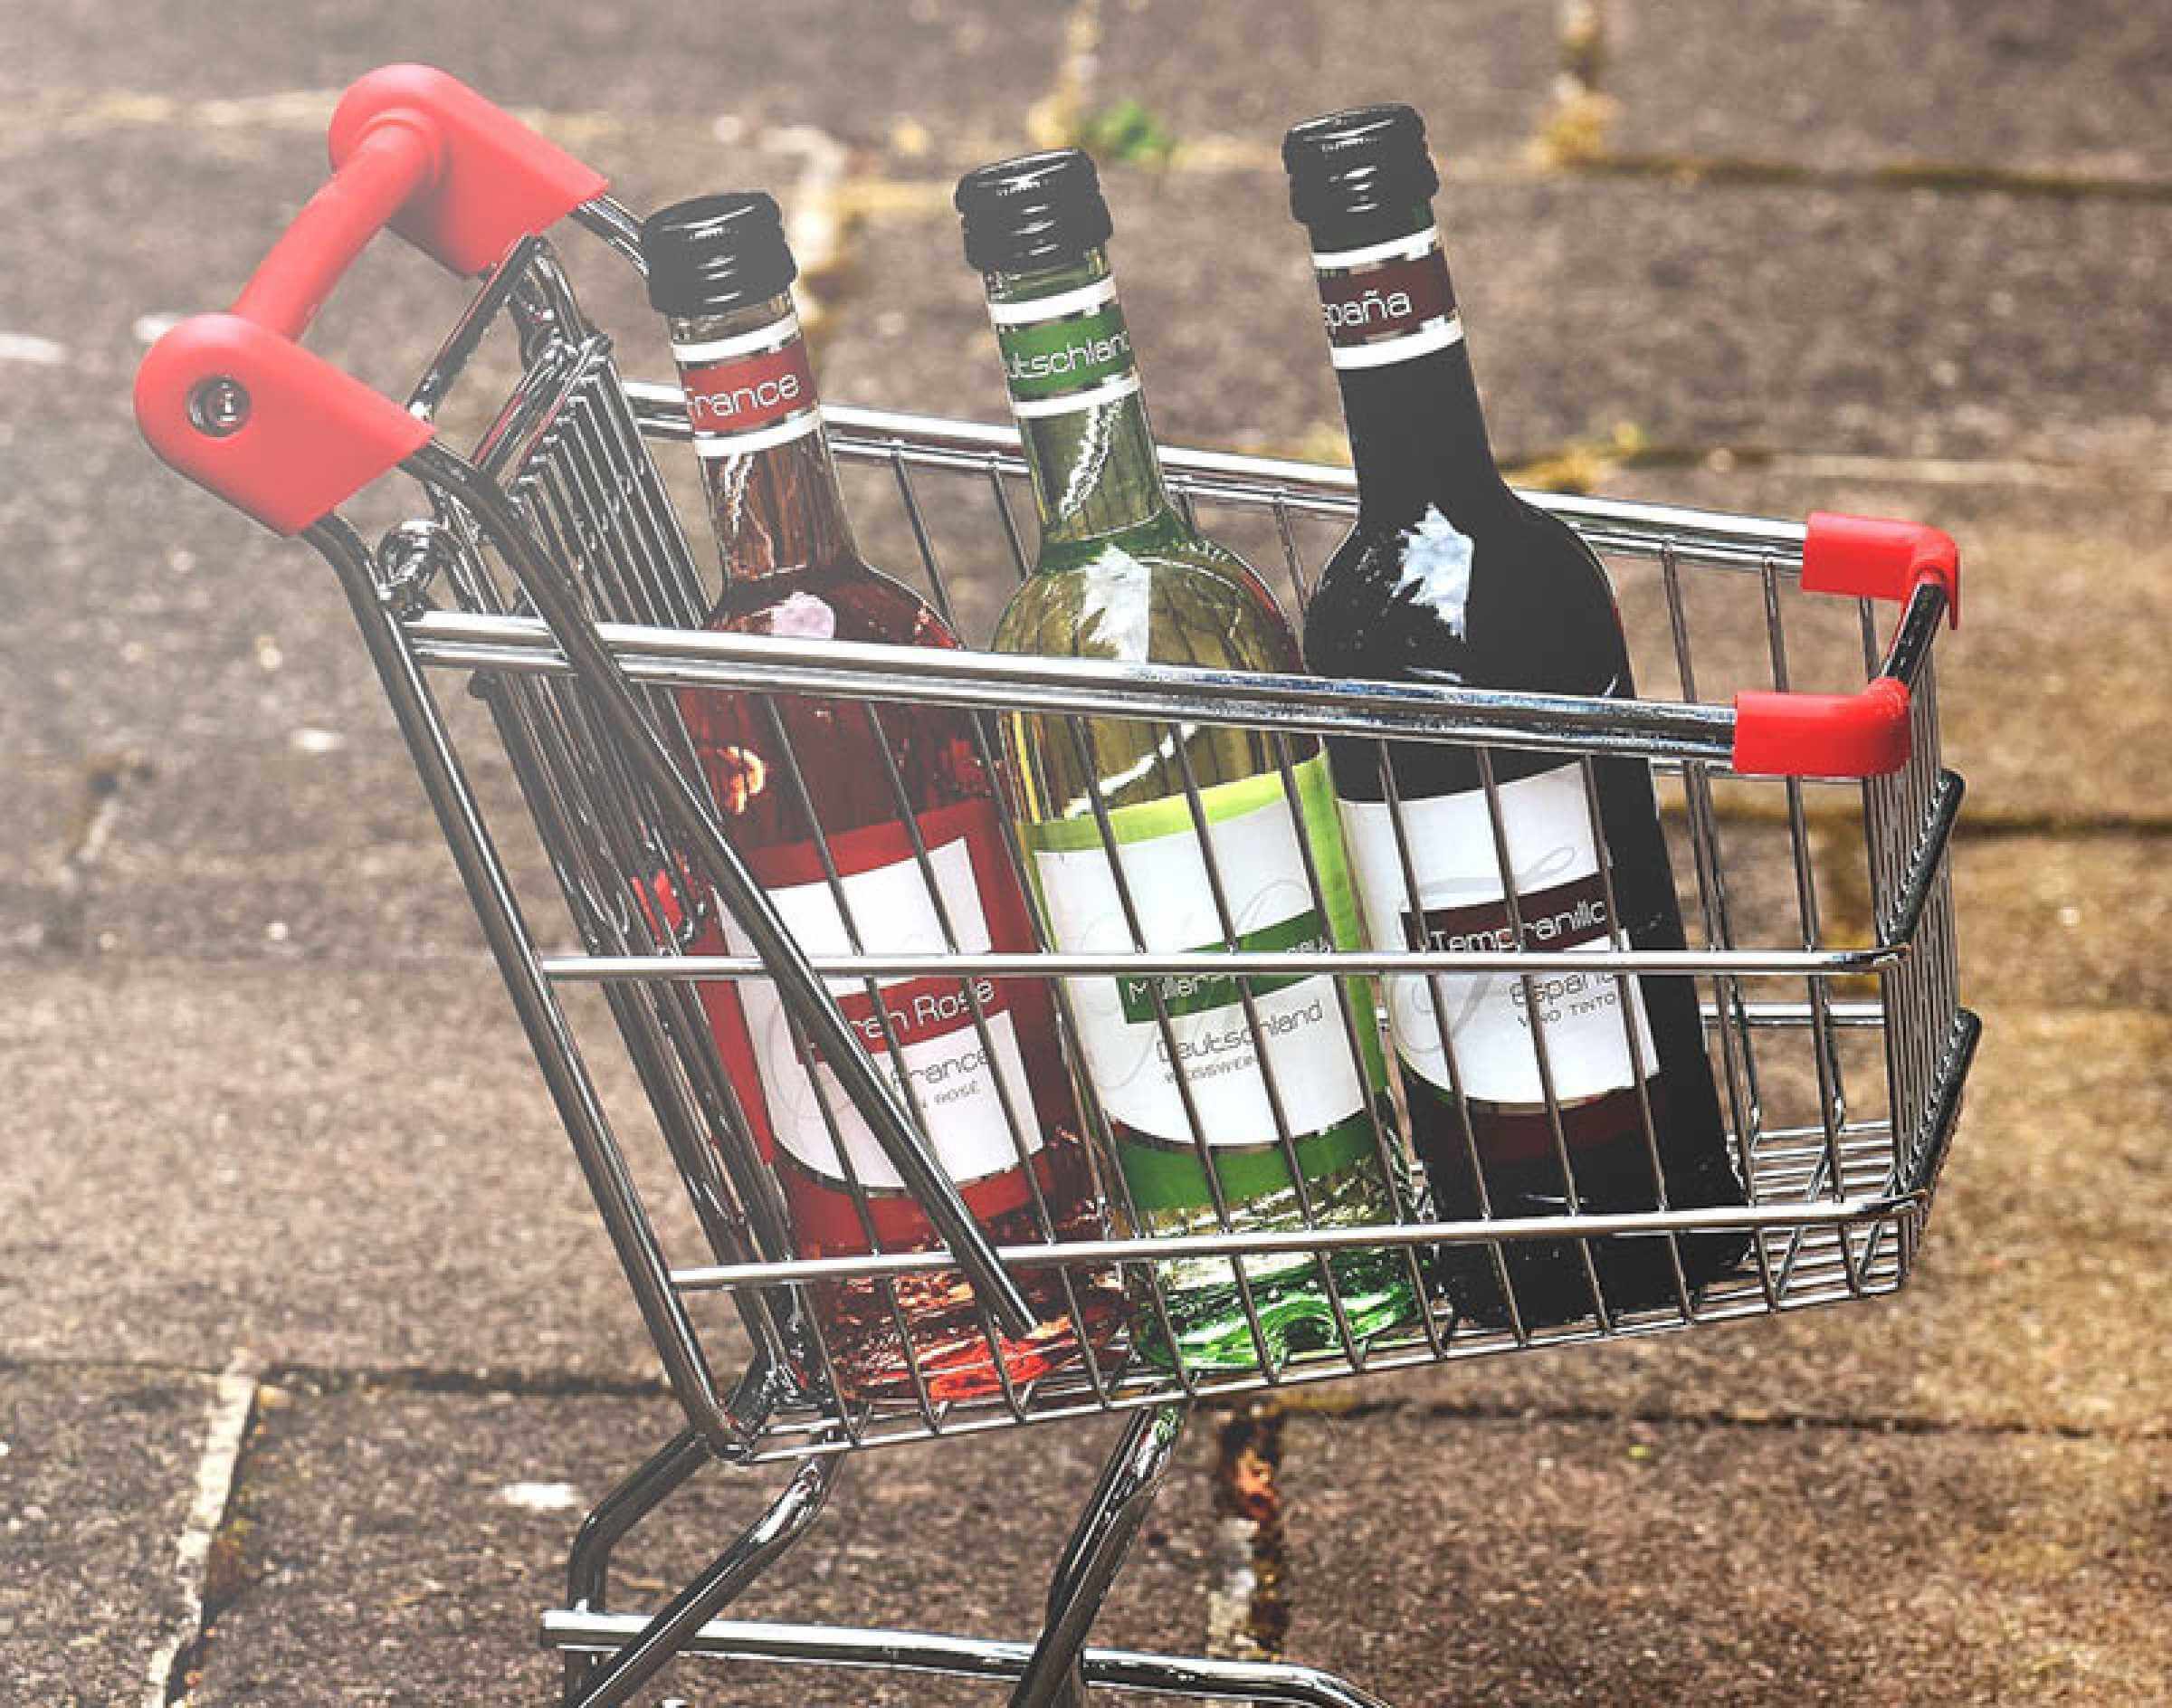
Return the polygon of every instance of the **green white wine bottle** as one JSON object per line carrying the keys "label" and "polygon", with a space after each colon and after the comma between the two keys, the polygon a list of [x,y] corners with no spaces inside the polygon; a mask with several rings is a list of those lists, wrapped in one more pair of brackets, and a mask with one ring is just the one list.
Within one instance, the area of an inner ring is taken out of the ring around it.
{"label": "green white wine bottle", "polygon": [[[968,174],[957,189],[968,260],[983,275],[1040,517],[1038,560],[1003,615],[994,644],[1001,652],[1283,673],[1303,668],[1294,634],[1261,578],[1234,553],[1199,534],[1172,502],[1163,481],[1105,251],[1111,226],[1091,159],[1065,149],[1004,162]],[[1100,978],[1067,980],[1076,1045],[1115,1143],[1119,1207],[1140,1232],[1158,1236],[1392,1222],[1405,1182],[1368,986],[1318,976]],[[1043,716],[1019,711],[1003,722],[1037,894],[1053,946],[1068,952],[1319,949],[1358,942],[1358,919],[1325,755],[1314,739],[1213,725]],[[1158,1264],[1161,1301],[1143,1301],[1136,1331],[1148,1358],[1201,1369],[1251,1368],[1311,1348],[1364,1341],[1415,1317],[1422,1296],[1415,1260],[1404,1250],[1370,1247],[1323,1260],[1311,1254],[1188,1258]]]}

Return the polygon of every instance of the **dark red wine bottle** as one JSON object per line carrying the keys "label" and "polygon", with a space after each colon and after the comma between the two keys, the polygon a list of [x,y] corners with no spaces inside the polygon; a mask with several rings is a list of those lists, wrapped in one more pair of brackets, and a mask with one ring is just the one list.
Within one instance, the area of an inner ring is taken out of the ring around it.
{"label": "dark red wine bottle", "polygon": [[[1417,113],[1392,104],[1345,111],[1294,127],[1283,143],[1294,215],[1308,230],[1358,481],[1358,520],[1319,575],[1303,631],[1308,666],[1320,675],[1628,698],[1634,692],[1620,616],[1603,566],[1568,526],[1511,492],[1491,453],[1431,200],[1438,186]],[[1413,1135],[1443,1217],[1560,1216],[1574,1206],[1595,1213],[1651,1210],[1669,1207],[1741,1205],[1691,979],[1558,972],[1388,979],[1389,1017],[1410,1095]],[[1489,749],[1516,905],[1511,912],[1477,749],[1434,745],[1343,739],[1329,743],[1334,776],[1371,938],[1378,947],[1468,949],[1680,949],[1684,940],[1649,765],[1531,750]],[[1575,1321],[1594,1312],[1587,1248],[1609,1312],[1677,1304],[1681,1293],[1664,1237],[1619,1236],[1601,1240],[1502,1243],[1518,1313],[1527,1326]],[[1465,1315],[1491,1325],[1510,1317],[1492,1252],[1476,1245],[1442,1253],[1444,1284]],[[1739,1264],[1748,1236],[1726,1232],[1681,1240],[1682,1277],[1692,1291]],[[1396,837],[1383,768],[1390,770],[1406,835]]]}
{"label": "dark red wine bottle", "polygon": [[[1026,901],[1003,843],[996,789],[968,714],[956,709],[688,690],[677,701],[708,787],[736,848],[810,954],[1032,951]],[[666,315],[725,576],[709,627],[746,634],[949,648],[959,643],[923,598],[862,561],[847,519],[789,289],[795,272],[774,200],[761,194],[709,196],[661,210],[643,229],[652,303]],[[832,982],[843,1010],[881,1066],[894,1073],[938,1158],[995,1244],[1095,1237],[1100,1230],[1093,1182],[1044,985],[1038,980],[950,978]],[[936,1236],[831,1070],[795,1032],[772,985],[759,979],[700,988],[717,1040],[761,1148],[781,1177],[801,1255],[824,1256],[929,1248]],[[995,1335],[958,1271],[896,1282],[851,1281],[815,1287],[817,1314],[846,1398],[908,1398],[916,1369],[937,1401],[969,1398],[1034,1379],[1113,1336],[1126,1310],[1113,1273],[1072,1277],[1043,1267],[1023,1283],[1041,1325],[1023,1339]],[[727,920],[703,948],[749,954],[750,945]]]}

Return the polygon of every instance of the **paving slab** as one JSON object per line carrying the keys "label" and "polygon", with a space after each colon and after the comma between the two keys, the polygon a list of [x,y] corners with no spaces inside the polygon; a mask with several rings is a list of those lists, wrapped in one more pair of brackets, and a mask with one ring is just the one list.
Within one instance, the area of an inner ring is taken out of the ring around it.
{"label": "paving slab", "polygon": [[926,0],[870,13],[843,0],[780,10],[735,3],[663,18],[637,4],[548,5],[524,9],[517,20],[480,10],[451,12],[414,0],[356,12],[328,0],[291,6],[263,0],[208,10],[135,1],[59,17],[25,38],[5,72],[5,86],[17,97],[59,91],[126,118],[148,96],[237,102],[298,91],[334,91],[381,63],[420,60],[444,68],[502,105],[618,115],[732,115],[746,124],[815,125],[854,142],[883,148],[907,119],[935,137],[967,129],[1018,138],[1024,111],[1053,81],[1063,19],[1058,7],[1011,8],[988,0]]}
{"label": "paving slab", "polygon": [[1806,1702],[2155,1703],[2172,1689],[2172,1650],[2163,1625],[2164,1534],[2172,1470],[2160,1446],[2023,1436],[1929,1435],[1434,1419],[1399,1416],[1288,1423],[1283,1444],[1291,1654],[1338,1670],[1396,1704],[1695,1701],[1742,1705]]}
{"label": "paving slab", "polygon": [[1450,161],[1510,159],[1526,146],[1549,103],[1558,53],[1550,9],[1506,0],[1480,0],[1414,16],[1408,8],[1376,0],[1344,5],[1281,0],[1264,7],[1227,0],[1127,0],[1105,8],[1092,92],[1098,104],[1137,102],[1180,148],[1210,140],[1256,151],[1272,164],[1285,129],[1300,119],[1348,106],[1388,100],[1409,101],[1425,115],[1433,149]]}
{"label": "paving slab", "polygon": [[2137,1009],[2172,1014],[2172,975],[2168,977],[2164,949],[2172,940],[2172,892],[2166,880],[2172,847],[2162,835],[2104,834],[2085,835],[1963,836],[1956,853],[1956,903],[1960,924],[1964,990],[1971,998],[2031,1007],[2083,1010]]}
{"label": "paving slab", "polygon": [[[620,1379],[653,1375],[655,1366],[631,1298],[493,970],[480,960],[375,971],[124,961],[41,969],[0,1016],[0,1037],[17,1111],[13,1165],[0,1180],[8,1262],[0,1270],[6,1355],[216,1366],[243,1345],[271,1362],[349,1368],[582,1372]],[[623,1134],[670,1250],[691,1253],[683,1200],[629,1116]],[[600,1048],[592,1054],[608,1105],[630,1110],[630,1075]],[[719,1312],[711,1355],[728,1362],[734,1343]]]}
{"label": "paving slab", "polygon": [[2172,1093],[2164,1057],[2172,1026],[2158,1015],[1991,1008],[1960,1125],[1912,1282],[1897,1298],[1628,1342],[1510,1355],[1333,1390],[1344,1403],[1371,1396],[1454,1409],[1601,1412],[1664,1417],[1839,1418],[1909,1427],[2102,1430],[2159,1437],[2172,1431],[2172,1397],[2158,1349],[2172,1322],[2158,1279],[2167,1260],[2163,1225],[2172,1182],[2155,1144]]}
{"label": "paving slab", "polygon": [[14,1702],[75,1705],[140,1703],[152,1688],[151,1669],[164,1644],[193,1633],[175,1552],[195,1495],[213,1379],[180,1372],[68,1364],[0,1365],[0,1669]]}
{"label": "paving slab", "polygon": [[[243,1523],[245,1589],[216,1619],[196,1700],[200,1704],[545,1699],[557,1665],[535,1647],[539,1610],[563,1603],[565,1555],[582,1510],[672,1433],[681,1417],[669,1404],[577,1397],[542,1398],[354,1390],[296,1394],[269,1417],[246,1463],[235,1510]],[[1046,1579],[1113,1432],[1096,1424],[885,1450],[844,1467],[822,1521],[739,1604],[746,1617],[890,1625],[985,1636],[1031,1636]],[[1097,1629],[1102,1640],[1140,1646],[1196,1646],[1205,1636],[1214,1431],[1194,1429]],[[619,1607],[656,1606],[763,1509],[784,1474],[710,1467],[623,1546],[615,1584]],[[824,1700],[896,1703],[986,1702],[988,1684],[684,1662],[673,1665],[641,1698],[786,1704]]]}
{"label": "paving slab", "polygon": [[[76,948],[105,957],[193,957],[215,961],[267,958],[281,964],[328,960],[367,966],[452,958],[487,969],[479,926],[404,749],[391,730],[364,727],[353,738],[304,725],[303,739],[336,739],[331,752],[283,742],[176,743],[122,785],[97,857],[65,882],[58,870],[93,800],[98,754],[69,765],[56,759],[27,766],[15,778],[17,813],[0,832],[0,944],[14,949]],[[554,944],[576,940],[504,764],[491,757],[472,768],[502,853],[519,875],[536,931]],[[24,969],[67,964],[57,955],[23,959]]]}
{"label": "paving slab", "polygon": [[2172,149],[2160,117],[2172,90],[2172,58],[2150,9],[2097,0],[2047,8],[2015,0],[1891,6],[1824,5],[1807,0],[1611,0],[1603,7],[1608,41],[1599,86],[1620,104],[1611,140],[1625,151],[1784,161],[1814,168],[1920,163],[2149,179],[2172,171]]}

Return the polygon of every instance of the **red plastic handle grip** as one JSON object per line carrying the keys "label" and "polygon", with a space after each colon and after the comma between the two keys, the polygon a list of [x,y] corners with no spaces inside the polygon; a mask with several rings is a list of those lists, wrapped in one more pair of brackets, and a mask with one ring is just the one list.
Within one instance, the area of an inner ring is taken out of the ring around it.
{"label": "red plastic handle grip", "polygon": [[334,116],[329,142],[335,172],[276,243],[227,314],[192,317],[168,331],[144,358],[134,390],[138,423],[155,451],[173,467],[281,535],[308,528],[427,442],[432,430],[393,402],[295,343],[343,273],[376,234],[388,224],[457,273],[484,272],[520,237],[541,230],[607,187],[606,180],[445,73],[420,66],[390,66],[367,75],[348,91]]}
{"label": "red plastic handle grip", "polygon": [[1736,726],[1731,755],[1734,770],[1744,776],[1862,778],[1889,774],[1907,762],[1912,752],[1911,695],[1905,682],[1881,675],[1852,695],[1748,690],[1735,696]]}
{"label": "red plastic handle grip", "polygon": [[519,237],[541,232],[582,204],[605,193],[607,179],[446,73],[422,65],[391,65],[368,73],[348,89],[331,121],[327,140],[332,165],[341,173],[386,125],[421,122],[431,131],[442,155],[433,178],[407,197],[391,222],[395,232],[454,272],[467,276],[487,272]]}
{"label": "red plastic handle grip", "polygon": [[1905,602],[1917,586],[1931,581],[1944,589],[1949,625],[1958,629],[1960,613],[1960,558],[1957,543],[1944,531],[1919,523],[1820,511],[1808,516],[1801,581],[1804,590]]}

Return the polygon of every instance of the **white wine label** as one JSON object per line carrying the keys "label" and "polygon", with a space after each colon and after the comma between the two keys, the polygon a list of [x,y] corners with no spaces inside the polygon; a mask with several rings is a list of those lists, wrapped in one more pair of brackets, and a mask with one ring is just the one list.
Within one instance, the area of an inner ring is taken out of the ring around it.
{"label": "white wine label", "polygon": [[[880,980],[880,1015],[863,980],[832,979],[828,986],[880,1071],[900,1069],[941,1167],[961,1186],[1018,1167],[1019,1150],[1003,1104],[1006,1091],[1028,1155],[1042,1143],[1012,1006],[1013,983],[974,979],[995,1060],[983,1044],[962,978]],[[824,1109],[834,1119],[856,1179],[871,1191],[900,1191],[903,1183],[827,1064],[802,1055],[772,983],[754,978],[741,982],[741,999],[776,1143],[823,1179],[842,1186],[846,1179]],[[877,862],[842,874],[839,887],[868,954],[946,953],[950,949],[927,880],[902,825],[882,825],[830,839],[840,867],[872,850]],[[974,870],[972,838],[1001,836],[988,802],[973,801],[929,812],[919,820],[936,887],[961,953],[986,952],[992,941]],[[852,953],[853,942],[834,892],[825,879],[765,888],[788,928],[810,955]],[[729,919],[724,927],[732,953],[752,954],[752,944]]]}
{"label": "white wine label", "polygon": [[[1367,1085],[1348,1045],[1333,978],[1324,976],[1129,975],[1067,980],[1088,1073],[1110,1116],[1141,1133],[1179,1148],[1193,1143],[1183,1095],[1188,1090],[1205,1140],[1213,1147],[1260,1147],[1278,1140],[1260,1054],[1262,1038],[1293,1140],[1325,1131],[1366,1112]],[[1248,950],[1329,950],[1336,942],[1335,921],[1320,919],[1283,780],[1278,771],[1200,791],[1208,842],[1240,944]],[[1148,950],[1219,950],[1226,943],[1199,835],[1187,803],[1181,797],[1111,812],[1122,872]],[[1135,949],[1110,856],[1091,817],[1029,826],[1036,879],[1056,947],[1072,952],[1127,953]],[[1324,756],[1294,768],[1323,892],[1350,907]],[[1262,1036],[1255,1039],[1242,1006],[1240,982],[1250,987]],[[1169,1022],[1164,1036],[1156,998]]]}
{"label": "white wine label", "polygon": [[788,313],[770,325],[726,339],[674,344],[696,453],[705,458],[739,456],[805,436],[820,429],[824,420],[795,314]]}
{"label": "white wine label", "polygon": [[1437,227],[1429,226],[1422,233],[1359,249],[1314,253],[1313,260],[1333,366],[1347,369],[1385,366],[1451,347],[1461,340],[1462,332]]}
{"label": "white wine label", "polygon": [[[1556,1094],[1566,1103],[1629,1087],[1637,1083],[1621,1008],[1623,983],[1609,972],[1534,971],[1528,996],[1521,975],[1502,973],[1396,976],[1385,980],[1390,1022],[1399,1055],[1409,1069],[1443,1092],[1452,1088],[1442,1037],[1443,1021],[1465,1096],[1478,1102],[1515,1106],[1542,1105],[1545,1098],[1532,1024],[1533,996]],[[1340,809],[1371,940],[1377,946],[1459,952],[1510,951],[1519,946],[1508,912],[1484,793],[1474,790],[1403,802],[1404,823],[1421,910],[1415,918],[1394,824],[1385,803],[1344,800]],[[1500,785],[1498,791],[1526,949],[1546,951],[1600,950],[1625,945],[1610,920],[1581,766],[1573,763]],[[1647,1075],[1658,1060],[1640,991],[1632,1006],[1639,1053]],[[1436,1015],[1435,988],[1445,1009]]]}

